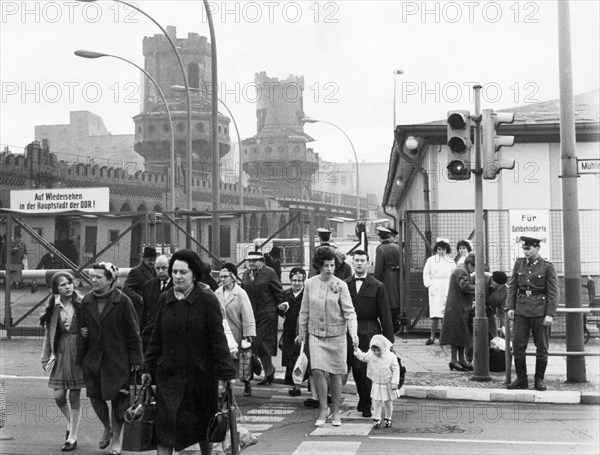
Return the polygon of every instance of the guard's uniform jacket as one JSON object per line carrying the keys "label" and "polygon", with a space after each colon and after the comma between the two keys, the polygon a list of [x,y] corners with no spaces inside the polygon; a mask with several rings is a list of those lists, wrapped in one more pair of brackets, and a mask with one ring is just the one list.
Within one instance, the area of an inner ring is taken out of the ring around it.
{"label": "guard's uniform jacket", "polygon": [[558,303],[558,278],[553,264],[540,256],[531,264],[527,258],[520,258],[516,260],[512,275],[509,284],[506,308],[515,310],[515,315],[526,317],[534,317],[555,316]]}

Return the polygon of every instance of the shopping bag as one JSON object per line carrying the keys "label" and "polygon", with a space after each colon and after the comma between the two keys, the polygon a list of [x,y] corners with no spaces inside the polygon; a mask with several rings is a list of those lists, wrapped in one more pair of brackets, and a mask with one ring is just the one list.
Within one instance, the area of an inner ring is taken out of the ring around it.
{"label": "shopping bag", "polygon": [[396,355],[397,360],[400,371],[399,376],[398,390],[399,389],[404,385],[406,373],[406,369],[402,364],[400,357]]}
{"label": "shopping bag", "polygon": [[229,398],[230,392],[226,390],[219,401],[219,404],[217,413],[209,419],[206,436],[208,442],[223,442],[229,429],[229,418],[228,414],[229,410]]}
{"label": "shopping bag", "polygon": [[239,361],[238,370],[238,377],[243,381],[249,381],[253,379],[252,362],[252,355],[251,347],[247,349],[240,349],[238,357]]}
{"label": "shopping bag", "polygon": [[256,349],[256,345],[254,342],[252,345],[252,355],[251,360],[252,370],[255,376],[260,376],[262,372],[262,365],[258,356],[255,351]]}
{"label": "shopping bag", "polygon": [[300,348],[300,353],[297,359],[292,372],[292,377],[294,384],[299,385],[304,381],[306,371],[308,364],[308,358],[304,351],[304,341],[303,341]]}
{"label": "shopping bag", "polygon": [[144,385],[139,390],[136,396],[134,404],[125,411],[124,418],[124,425],[122,446],[123,450],[138,452],[152,450],[156,449],[154,426],[156,418],[156,405],[154,393],[151,386]]}
{"label": "shopping bag", "polygon": [[[258,440],[258,434],[254,434],[243,425],[246,421],[246,420],[238,406],[234,395],[231,393],[231,399],[232,405],[236,411],[236,418],[238,438],[237,437],[238,445],[238,453],[250,446],[257,444]],[[231,434],[231,428],[229,428],[224,439],[221,443],[214,444],[213,449],[213,455],[232,455],[233,449]]]}

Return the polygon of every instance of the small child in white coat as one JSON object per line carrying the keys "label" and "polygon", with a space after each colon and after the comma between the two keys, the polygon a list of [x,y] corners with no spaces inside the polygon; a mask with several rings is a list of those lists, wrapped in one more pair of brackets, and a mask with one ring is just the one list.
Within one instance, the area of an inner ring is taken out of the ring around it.
{"label": "small child in white coat", "polygon": [[373,405],[373,428],[377,429],[381,428],[381,416],[382,404],[385,408],[384,421],[383,427],[388,428],[392,427],[393,400],[396,396],[396,391],[398,387],[400,371],[396,355],[390,350],[392,343],[382,335],[374,335],[370,342],[370,351],[366,353],[362,352],[358,347],[355,347],[354,354],[360,361],[367,363],[367,377],[372,380],[371,397]]}

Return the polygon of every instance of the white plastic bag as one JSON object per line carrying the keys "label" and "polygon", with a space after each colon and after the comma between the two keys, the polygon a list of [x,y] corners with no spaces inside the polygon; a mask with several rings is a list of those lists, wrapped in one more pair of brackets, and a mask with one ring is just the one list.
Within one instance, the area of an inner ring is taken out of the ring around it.
{"label": "white plastic bag", "polygon": [[304,347],[305,345],[303,340],[300,350],[300,354],[294,366],[292,373],[293,382],[297,385],[301,385],[304,379],[308,364],[308,359],[304,351]]}

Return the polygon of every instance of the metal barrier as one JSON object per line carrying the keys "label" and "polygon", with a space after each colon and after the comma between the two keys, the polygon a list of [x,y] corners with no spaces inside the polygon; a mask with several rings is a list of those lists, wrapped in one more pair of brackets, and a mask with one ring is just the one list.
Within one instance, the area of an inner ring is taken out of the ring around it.
{"label": "metal barrier", "polygon": [[[511,375],[512,365],[512,343],[510,342],[511,336],[511,321],[508,316],[508,312],[505,313],[505,336],[510,340],[505,350],[505,361],[506,371],[505,384],[510,384],[512,381]],[[600,352],[578,351],[549,351],[547,356],[600,356]],[[577,313],[588,314],[594,312],[600,312],[600,308],[573,308],[559,307],[557,309],[557,313]],[[526,352],[526,356],[535,356],[536,352]]]}

